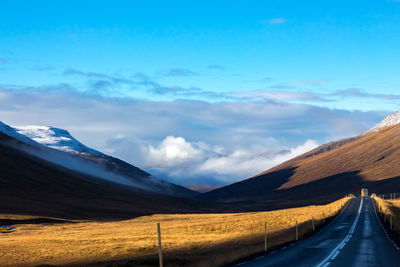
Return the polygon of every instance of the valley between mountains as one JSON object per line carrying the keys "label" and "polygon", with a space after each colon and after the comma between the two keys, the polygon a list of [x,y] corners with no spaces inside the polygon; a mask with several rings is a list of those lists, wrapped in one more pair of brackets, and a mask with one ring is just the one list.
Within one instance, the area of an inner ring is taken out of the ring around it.
{"label": "valley between mountains", "polygon": [[[78,265],[109,266],[110,260],[116,261],[115,266],[151,266],[157,263],[154,226],[159,221],[165,228],[170,266],[192,265],[199,260],[210,267],[210,258],[217,266],[235,261],[258,252],[262,246],[264,221],[273,225],[272,244],[277,247],[293,241],[293,231],[300,225],[300,236],[307,236],[342,212],[350,202],[353,211],[360,199],[352,201],[362,187],[378,194],[400,191],[400,112],[395,112],[372,129],[359,135],[328,143],[255,176],[205,193],[201,193],[162,180],[133,165],[85,146],[63,129],[40,126],[12,127],[0,122],[0,223],[4,235],[0,235],[0,243],[7,244],[0,252],[5,266],[18,266],[17,253],[27,254],[21,266],[34,266],[40,263],[71,266]],[[52,239],[58,247],[56,258],[46,258],[44,252],[52,249]],[[146,242],[142,243],[124,231],[133,232],[137,236],[145,235]],[[25,242],[39,244],[28,252],[22,249],[27,246]],[[45,231],[60,232],[60,236],[46,235]],[[348,211],[346,217],[350,220],[355,213]],[[64,250],[70,251],[70,256],[62,254]],[[110,228],[120,229],[116,235]],[[77,237],[73,239],[67,238],[69,234]],[[190,254],[184,247],[190,247]],[[43,238],[41,244],[37,237]],[[20,252],[12,254],[13,249]],[[182,233],[191,233],[188,237]],[[132,228],[142,230],[135,232]],[[98,252],[103,249],[105,254]]]}

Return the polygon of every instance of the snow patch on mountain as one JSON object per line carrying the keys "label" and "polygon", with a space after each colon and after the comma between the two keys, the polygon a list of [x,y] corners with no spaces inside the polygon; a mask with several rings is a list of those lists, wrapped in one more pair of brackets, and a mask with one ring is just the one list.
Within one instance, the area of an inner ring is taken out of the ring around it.
{"label": "snow patch on mountain", "polygon": [[27,143],[33,145],[39,145],[39,144],[30,138],[22,134],[17,132],[14,128],[0,121],[0,132],[22,142]]}
{"label": "snow patch on mountain", "polygon": [[70,134],[67,130],[46,126],[16,126],[14,128],[16,132],[20,134],[30,138],[36,142],[51,148],[63,151],[74,154],[84,154],[96,156],[103,156],[104,154],[100,152],[90,148],[84,145],[74,138]]}
{"label": "snow patch on mountain", "polygon": [[387,117],[381,122],[367,132],[368,133],[375,132],[380,130],[386,127],[391,126],[398,124],[400,124],[400,110],[393,113]]}

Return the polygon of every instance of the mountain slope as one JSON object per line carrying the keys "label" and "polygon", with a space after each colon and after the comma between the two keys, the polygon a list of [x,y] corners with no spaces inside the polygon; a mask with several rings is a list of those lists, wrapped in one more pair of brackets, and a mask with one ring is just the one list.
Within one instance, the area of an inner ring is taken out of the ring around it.
{"label": "mountain slope", "polygon": [[394,124],[359,136],[330,143],[322,146],[249,179],[211,191],[202,196],[205,199],[248,206],[250,208],[266,208],[285,207],[293,205],[329,201],[335,198],[351,192],[356,193],[363,187],[369,188],[371,192],[393,192],[400,191],[400,124]]}
{"label": "mountain slope", "polygon": [[162,180],[152,176],[146,172],[128,163],[90,148],[81,143],[69,134],[68,130],[45,126],[27,126],[11,127],[0,122],[0,132],[28,144],[32,145],[32,147],[26,147],[25,151],[35,156],[70,169],[88,174],[102,179],[111,181],[153,192],[182,197],[193,197],[198,195],[198,193],[183,187]]}
{"label": "mountain slope", "polygon": [[34,156],[26,152],[31,146],[0,132],[0,213],[24,214],[74,219],[98,219],[107,220],[112,219],[131,218],[137,216],[158,213],[198,212],[210,207],[201,202],[159,194],[152,192],[96,178],[92,176],[71,170]]}
{"label": "mountain slope", "polygon": [[377,125],[368,131],[367,133],[374,132],[378,131],[389,126],[394,126],[392,125],[400,124],[400,110],[391,114],[387,117],[381,122]]}
{"label": "mountain slope", "polygon": [[70,135],[70,134],[67,130],[46,126],[19,126],[13,127],[15,131],[43,145],[47,146],[51,148],[56,149],[67,152],[78,154],[84,154],[96,156],[101,156],[105,154],[88,147],[83,144]]}
{"label": "mountain slope", "polygon": [[24,142],[28,144],[34,145],[38,145],[39,144],[30,138],[22,134],[17,132],[16,129],[9,126],[0,121],[0,133],[2,133],[16,139],[17,140]]}

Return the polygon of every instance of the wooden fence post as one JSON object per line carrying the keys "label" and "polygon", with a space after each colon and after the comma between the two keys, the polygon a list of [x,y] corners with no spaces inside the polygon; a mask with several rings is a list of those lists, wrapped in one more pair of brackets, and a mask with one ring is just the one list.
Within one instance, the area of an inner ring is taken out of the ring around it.
{"label": "wooden fence post", "polygon": [[315,224],[313,216],[312,218],[312,222],[313,232],[315,232]]}
{"label": "wooden fence post", "polygon": [[267,222],[265,222],[265,253],[268,249],[267,240],[267,233],[268,235],[267,228]]}
{"label": "wooden fence post", "polygon": [[159,260],[159,266],[162,267],[163,267],[162,249],[161,238],[161,234],[160,223],[157,223],[157,227],[158,239],[158,244]]}
{"label": "wooden fence post", "polygon": [[390,229],[393,230],[393,224],[392,219],[392,215],[390,215]]}

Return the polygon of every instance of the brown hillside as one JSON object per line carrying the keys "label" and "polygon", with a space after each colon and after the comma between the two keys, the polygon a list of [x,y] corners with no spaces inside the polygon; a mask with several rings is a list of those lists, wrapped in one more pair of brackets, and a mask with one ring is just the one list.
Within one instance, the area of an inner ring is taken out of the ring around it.
{"label": "brown hillside", "polygon": [[342,140],[324,145],[314,150],[286,162],[256,176],[237,183],[208,192],[203,197],[209,200],[216,200],[227,203],[234,203],[247,206],[253,209],[271,209],[315,202],[327,202],[338,196],[349,193],[358,193],[362,187],[367,187],[376,192],[394,192],[400,190],[400,151],[400,125],[395,125],[370,134]]}
{"label": "brown hillside", "polygon": [[[289,181],[282,185],[279,189],[285,189],[304,184],[326,177],[338,174],[338,173],[359,171],[359,175],[366,181],[376,181],[391,178],[400,175],[400,125],[395,125],[365,136],[331,150],[312,157],[300,157],[294,160],[290,163],[291,167],[296,167],[296,171]],[[277,170],[284,168],[286,164],[282,166],[278,166]]]}

